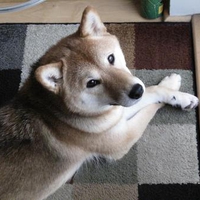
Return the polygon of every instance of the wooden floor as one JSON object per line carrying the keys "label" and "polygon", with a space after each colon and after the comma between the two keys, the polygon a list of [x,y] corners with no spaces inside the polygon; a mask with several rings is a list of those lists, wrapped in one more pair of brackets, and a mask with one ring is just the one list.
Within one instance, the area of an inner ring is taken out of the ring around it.
{"label": "wooden floor", "polygon": [[[196,78],[197,92],[197,93],[200,100],[200,15],[194,15],[192,18],[193,35],[194,47],[195,63]],[[199,107],[199,127],[200,125],[200,105]]]}
{"label": "wooden floor", "polygon": [[[192,20],[194,42],[194,46],[196,70],[197,88],[198,96],[200,99],[200,15],[196,15],[191,18],[191,16],[177,17],[170,17],[168,14],[167,9],[165,9],[164,17],[153,20],[148,20],[141,17],[140,12],[140,0],[48,0],[36,6],[23,11],[12,13],[0,14],[0,23],[76,23],[80,22],[82,12],[86,6],[91,5],[95,7],[98,11],[100,15],[103,22],[152,22],[171,21],[178,22],[182,21],[186,22]],[[24,0],[0,0],[0,7],[12,6],[21,3],[26,1]],[[200,108],[199,111],[200,114]]]}
{"label": "wooden floor", "polygon": [[[145,22],[143,21],[151,22],[164,21],[162,20],[168,21],[175,20],[184,21],[188,21],[192,18],[190,16],[186,17],[176,17],[170,18],[167,13],[165,19],[160,18],[153,20],[148,20],[141,17],[140,12],[140,0],[80,0],[46,0],[46,1],[36,6],[23,11],[12,13],[0,14],[0,23],[75,23],[79,22],[83,10],[86,6],[91,5],[95,7],[98,11],[101,17],[104,22]],[[18,3],[25,2],[25,0],[0,0],[0,7],[12,6]]]}

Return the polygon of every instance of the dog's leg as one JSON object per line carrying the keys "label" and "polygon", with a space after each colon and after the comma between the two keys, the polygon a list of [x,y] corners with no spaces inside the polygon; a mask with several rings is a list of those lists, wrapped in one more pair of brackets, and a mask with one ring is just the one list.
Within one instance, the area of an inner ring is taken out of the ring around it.
{"label": "dog's leg", "polygon": [[135,114],[135,116],[128,120],[126,123],[127,130],[125,135],[121,135],[122,138],[118,138],[118,141],[122,141],[118,144],[120,144],[117,149],[116,146],[116,144],[112,142],[111,144],[110,142],[110,147],[115,146],[116,152],[111,154],[110,157],[113,159],[117,160],[121,158],[126,154],[127,154],[131,147],[139,140],[146,128],[149,123],[156,113],[164,104],[152,104],[147,106]]}
{"label": "dog's leg", "polygon": [[140,137],[141,137],[147,126],[158,110],[159,109],[165,105],[163,104],[152,104],[147,106],[138,112],[134,117],[129,119],[127,122],[129,139],[130,142],[132,138],[132,143],[130,147],[135,143],[137,142]]}
{"label": "dog's leg", "polygon": [[190,94],[178,91],[181,85],[181,79],[180,75],[174,74],[171,75],[166,77],[161,81],[159,85],[146,88],[146,90],[141,100],[130,108],[125,108],[125,117],[126,119],[130,119],[132,117],[139,111],[148,105],[156,103],[164,103],[169,104],[173,106],[182,108],[184,110],[189,110],[196,107],[198,104],[198,98]]}

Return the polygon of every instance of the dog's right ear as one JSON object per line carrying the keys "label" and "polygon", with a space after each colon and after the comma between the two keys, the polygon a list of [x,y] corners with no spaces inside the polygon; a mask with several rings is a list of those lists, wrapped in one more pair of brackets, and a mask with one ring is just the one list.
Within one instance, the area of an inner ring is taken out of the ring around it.
{"label": "dog's right ear", "polygon": [[36,69],[35,74],[36,80],[42,84],[45,88],[55,93],[56,94],[58,94],[60,89],[61,84],[63,75],[62,74],[62,69],[63,63],[60,61],[61,62],[53,63],[41,66]]}
{"label": "dog's right ear", "polygon": [[105,34],[107,32],[106,28],[102,22],[96,10],[92,7],[88,6],[84,11],[82,17],[82,18],[79,29],[79,33],[81,37],[94,36],[99,36]]}

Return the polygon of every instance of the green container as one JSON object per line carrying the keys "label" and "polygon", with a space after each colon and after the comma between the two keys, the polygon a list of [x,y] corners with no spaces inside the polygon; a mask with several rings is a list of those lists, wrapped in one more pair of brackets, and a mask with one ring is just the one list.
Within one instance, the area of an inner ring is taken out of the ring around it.
{"label": "green container", "polygon": [[161,16],[163,11],[163,4],[161,0],[141,0],[141,13],[143,17],[149,19],[153,19],[157,18]]}

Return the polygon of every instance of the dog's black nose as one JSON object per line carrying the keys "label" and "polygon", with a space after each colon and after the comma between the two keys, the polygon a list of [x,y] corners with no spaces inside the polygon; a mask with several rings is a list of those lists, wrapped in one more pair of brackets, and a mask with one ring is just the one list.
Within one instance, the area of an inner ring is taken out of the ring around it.
{"label": "dog's black nose", "polygon": [[139,84],[135,84],[132,88],[128,96],[132,99],[138,99],[143,95],[144,91],[143,87]]}

